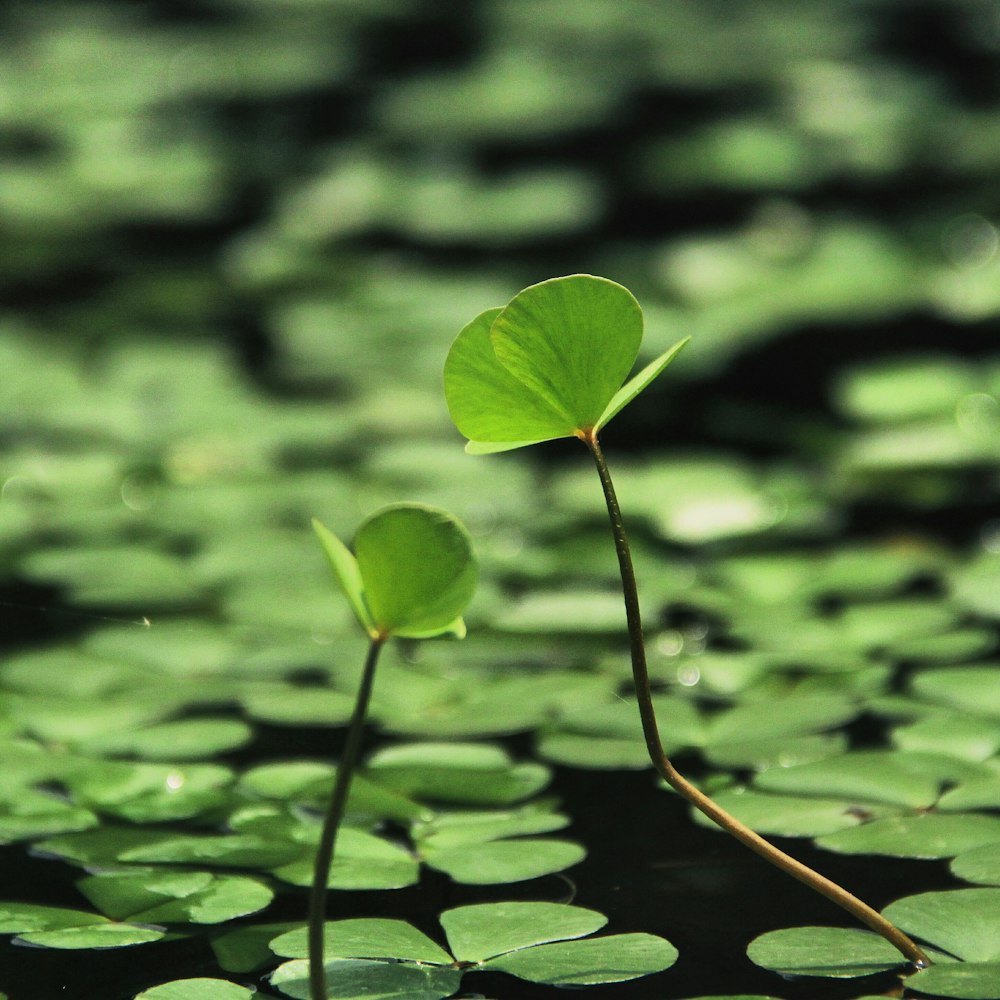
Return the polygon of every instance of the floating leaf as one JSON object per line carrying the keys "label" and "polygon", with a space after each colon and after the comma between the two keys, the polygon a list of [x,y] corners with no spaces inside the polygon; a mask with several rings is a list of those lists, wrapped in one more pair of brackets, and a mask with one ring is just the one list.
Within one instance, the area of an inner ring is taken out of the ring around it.
{"label": "floating leaf", "polygon": [[951,872],[964,881],[981,884],[1000,886],[1000,841],[962,852],[955,857],[950,864]]}
{"label": "floating leaf", "polygon": [[[449,954],[406,921],[386,918],[362,918],[329,921],[324,924],[324,952],[346,958],[385,958],[448,965],[453,960]],[[299,927],[272,939],[270,948],[278,956],[293,958],[307,958],[309,946],[307,928]]]}
{"label": "floating leaf", "polygon": [[1000,817],[971,814],[927,814],[915,816],[881,818],[854,828],[833,833],[818,838],[817,843],[824,848],[846,854],[878,854],[896,857],[923,858],[944,858],[951,857],[973,848],[1000,841]]}
{"label": "floating leaf", "polygon": [[509,840],[500,840],[430,851],[425,854],[425,860],[432,867],[443,872],[456,881],[467,884],[482,885],[521,881],[563,870],[580,862],[586,855],[586,850],[579,844],[569,841],[553,839],[517,838]]}
{"label": "floating leaf", "polygon": [[678,956],[677,950],[666,940],[649,934],[633,933],[580,941],[558,942],[512,952],[484,963],[482,968],[502,971],[533,982],[569,986],[619,982],[633,979],[666,969],[673,965]]}
{"label": "floating leaf", "polygon": [[544,943],[582,937],[592,933],[606,924],[608,919],[598,912],[564,904],[537,902],[509,902],[463,906],[445,911],[440,918],[453,953],[462,962],[481,962],[496,955]]}
{"label": "floating leaf", "polygon": [[253,990],[225,980],[205,978],[192,978],[168,982],[143,991],[133,1000],[250,1000],[255,996],[260,1000],[262,995]]}
{"label": "floating leaf", "polygon": [[997,993],[997,985],[1000,981],[1000,962],[942,964],[933,966],[905,979],[906,986],[923,994],[967,1000],[993,1000]]}
{"label": "floating leaf", "polygon": [[385,748],[377,752],[369,759],[366,772],[369,779],[389,789],[410,797],[470,805],[504,805],[524,799],[547,785],[551,777],[550,770],[543,765],[532,763],[515,764],[502,747],[463,743],[417,743]]}
{"label": "floating leaf", "polygon": [[1000,888],[965,888],[953,890],[920,893],[897,900],[885,908],[884,915],[904,930],[967,962],[1000,962]]}
{"label": "floating leaf", "polygon": [[216,875],[205,872],[174,872],[148,868],[134,870],[100,873],[81,880],[77,886],[103,913],[117,920],[128,919],[146,923],[189,923],[210,924],[219,923],[261,910],[269,904],[273,896],[271,890],[256,880],[238,876]]}
{"label": "floating leaf", "polygon": [[164,931],[122,923],[117,923],[96,914],[75,910],[30,904],[7,903],[0,905],[0,933],[14,933],[22,941],[44,947],[63,949],[83,949],[121,947],[156,941],[164,936]]}
{"label": "floating leaf", "polygon": [[[427,1000],[442,1000],[457,992],[462,975],[461,970],[434,965],[335,958],[324,963],[328,994],[341,1000]],[[309,983],[308,961],[297,959],[282,964],[270,977],[271,984],[294,1000],[310,1000],[312,995]]]}
{"label": "floating leaf", "polygon": [[755,938],[747,947],[747,955],[755,964],[787,976],[818,976],[840,978],[857,978],[899,967],[904,960],[897,949],[882,937],[861,929],[824,927],[797,927],[768,932]]}

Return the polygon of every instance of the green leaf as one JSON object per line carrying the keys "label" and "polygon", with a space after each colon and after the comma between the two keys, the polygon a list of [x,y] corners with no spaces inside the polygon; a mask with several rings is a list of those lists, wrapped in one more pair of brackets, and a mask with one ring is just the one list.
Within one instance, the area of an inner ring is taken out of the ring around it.
{"label": "green leaf", "polygon": [[855,798],[860,800],[915,808],[930,807],[938,797],[941,782],[923,766],[920,757],[882,751],[856,751],[839,756],[786,768],[777,768],[764,772],[755,779],[755,786],[765,791],[834,797]]}
{"label": "green leaf", "polygon": [[607,918],[598,912],[564,904],[540,902],[503,902],[464,906],[448,910],[441,914],[440,921],[445,930],[452,952],[459,961],[480,962],[500,954],[544,943],[582,937],[599,929],[607,923]]}
{"label": "green leaf", "polygon": [[386,506],[362,523],[355,538],[355,552],[364,590],[364,598],[375,629],[395,635],[421,637],[453,631],[475,588],[477,572],[468,534],[456,519],[443,510],[411,503]]}
{"label": "green leaf", "polygon": [[511,449],[556,438],[571,437],[604,426],[666,367],[684,345],[681,341],[623,385],[637,357],[643,330],[642,311],[629,290],[610,280],[590,275],[579,274],[546,280],[522,290],[502,309],[488,310],[463,329],[451,347],[444,370],[445,396],[454,423],[469,440],[466,451],[482,454]]}
{"label": "green leaf", "polygon": [[133,1000],[251,1000],[253,996],[262,997],[256,991],[225,980],[210,978],[191,978],[164,983],[146,990],[136,996]]}
{"label": "green leaf", "polygon": [[364,588],[360,572],[355,557],[339,538],[328,529],[317,519],[313,517],[312,524],[331,566],[335,577],[363,629],[370,634],[375,628],[364,600]]}
{"label": "green leaf", "polygon": [[747,946],[747,954],[751,961],[762,967],[786,976],[818,976],[836,978],[854,978],[866,976],[898,967],[904,961],[897,949],[882,937],[865,930],[854,928],[811,927],[789,928],[768,932],[757,937]]}
{"label": "green leaf", "polygon": [[620,982],[662,971],[673,965],[679,955],[675,947],[664,939],[650,934],[631,933],[586,940],[556,942],[508,953],[483,963],[483,969],[503,971],[533,982],[568,986]]}
{"label": "green leaf", "polygon": [[1000,962],[982,963],[960,963],[935,965],[905,979],[906,986],[922,993],[940,997],[958,998],[962,1000],[995,1000],[1000,982]]}
{"label": "green leaf", "polygon": [[[462,975],[460,970],[433,965],[418,965],[405,962],[392,962],[349,959],[334,959],[324,963],[328,995],[339,1000],[442,1000],[458,991]],[[311,994],[308,978],[308,962],[302,959],[295,959],[280,966],[271,976],[271,984],[294,1000],[310,1000]]]}
{"label": "green leaf", "polygon": [[[816,836],[855,827],[861,822],[856,804],[847,799],[806,796],[776,795],[749,789],[724,789],[712,796],[716,803],[753,829],[761,833],[789,837]],[[693,818],[698,824],[716,830],[714,822],[700,812],[692,809]]]}
{"label": "green leaf", "polygon": [[915,894],[893,902],[883,912],[886,917],[902,929],[968,962],[1000,962],[1000,888],[964,888],[960,889]]}
{"label": "green leaf", "polygon": [[135,870],[99,873],[80,880],[78,887],[103,913],[115,919],[129,919],[145,923],[185,923],[208,924],[219,923],[261,910],[269,904],[273,896],[270,889],[254,879],[238,876],[213,875],[207,872],[186,872],[166,871],[150,868],[142,868]]}
{"label": "green leaf", "polygon": [[8,933],[21,934],[30,932],[106,923],[106,919],[97,914],[71,909],[24,903],[2,903],[0,907],[0,933]]}
{"label": "green leaf", "polygon": [[951,857],[970,849],[1000,841],[1000,817],[975,814],[939,814],[930,813],[914,816],[888,817],[818,838],[817,843],[826,849],[847,854],[878,854],[896,857],[923,858],[942,858]]}
{"label": "green leaf", "polygon": [[[391,889],[415,884],[419,877],[419,866],[417,860],[403,848],[365,831],[350,827],[342,827],[338,834],[337,849],[332,865],[328,884],[331,889]],[[313,855],[311,851],[298,859],[273,871],[275,875],[295,885],[307,886],[311,884],[313,875]],[[319,837],[319,826],[296,832],[296,838],[315,842]]]}
{"label": "green leaf", "polygon": [[240,719],[199,717],[155,724],[136,729],[110,730],[81,742],[82,749],[88,752],[112,755],[132,755],[149,760],[183,761],[209,757],[242,747],[253,739],[253,729]]}
{"label": "green leaf", "polygon": [[477,885],[497,884],[521,881],[560,871],[578,863],[587,855],[585,849],[577,843],[557,839],[516,838],[461,846],[428,852],[425,859],[430,866],[445,873],[458,882]]}
{"label": "green leaf", "polygon": [[240,926],[236,929],[213,937],[210,942],[220,967],[228,972],[241,973],[251,972],[273,963],[274,954],[268,944],[278,936],[298,926],[298,924],[287,923]]}
{"label": "green leaf", "polygon": [[66,928],[55,930],[26,933],[18,936],[20,940],[26,943],[43,947],[68,950],[85,950],[124,947],[148,943],[159,940],[165,936],[165,931],[123,923],[109,922],[101,924]]}
{"label": "green leaf", "polygon": [[691,338],[687,336],[651,362],[616,392],[596,424],[597,429],[602,428],[643,391],[651,382],[655,380],[689,342]]}
{"label": "green leaf", "polygon": [[63,908],[31,904],[8,903],[0,905],[0,933],[15,933],[20,941],[44,947],[63,949],[83,949],[120,947],[156,941],[164,937],[164,931],[125,923],[117,923],[97,914]]}
{"label": "green leaf", "polygon": [[955,857],[951,863],[950,868],[953,874],[964,881],[981,884],[1000,886],[1000,841],[963,852]]}
{"label": "green leaf", "polygon": [[631,370],[642,339],[642,310],[625,287],[603,278],[579,274],[540,282],[519,292],[494,320],[489,334],[499,364],[567,421],[572,431],[593,428]]}
{"label": "green leaf", "polygon": [[[357,918],[325,922],[324,927],[324,953],[342,958],[392,959],[446,965],[452,964],[452,957],[432,940],[404,920],[385,918]],[[271,950],[281,957],[308,958],[308,939],[307,928],[299,927],[275,938],[270,944]]]}
{"label": "green leaf", "polygon": [[467,805],[503,805],[527,798],[548,784],[552,774],[546,766],[535,763],[514,763],[502,747],[467,743],[415,743],[383,748],[372,755],[367,764],[367,779],[406,796]]}
{"label": "green leaf", "polygon": [[493,308],[479,315],[461,331],[451,347],[444,366],[444,381],[446,401],[452,418],[458,428],[471,441],[467,450],[483,453],[512,449],[554,438],[574,436],[573,424],[498,363],[490,336],[491,326],[502,310]]}

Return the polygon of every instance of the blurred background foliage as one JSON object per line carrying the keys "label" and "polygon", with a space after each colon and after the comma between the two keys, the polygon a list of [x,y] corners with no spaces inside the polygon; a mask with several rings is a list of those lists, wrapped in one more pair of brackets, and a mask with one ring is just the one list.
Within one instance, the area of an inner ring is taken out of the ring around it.
{"label": "blurred background foliage", "polygon": [[[481,736],[539,729],[539,754],[561,763],[640,767],[642,754],[610,691],[623,680],[615,578],[596,486],[566,445],[492,459],[466,457],[444,407],[439,374],[451,339],[474,315],[544,277],[589,270],[627,284],[645,307],[648,357],[689,333],[694,341],[665,377],[614,423],[606,444],[633,527],[660,682],[714,705],[795,691],[807,660],[806,692],[840,684],[853,709],[910,724],[921,714],[893,699],[899,662],[938,664],[990,656],[1000,611],[1000,10],[993,0],[466,0],[181,0],[170,2],[11,0],[0,9],[0,578],[4,739],[29,738],[91,756],[162,757],[174,731],[133,736],[209,706],[264,725],[342,723],[355,676],[353,638],[307,524],[316,515],[345,537],[377,503],[409,498],[448,506],[471,526],[485,569],[465,645],[420,653],[417,680],[387,665],[375,715],[396,736]],[[779,750],[706,737],[693,717],[678,739],[723,767],[766,766]],[[98,821],[87,811],[31,824],[12,791],[13,840]],[[186,746],[184,759],[213,758],[254,739],[252,724]],[[844,751],[843,738],[805,732],[801,760]],[[335,664],[328,701],[300,689]],[[554,660],[569,671],[547,679],[534,668]]]}

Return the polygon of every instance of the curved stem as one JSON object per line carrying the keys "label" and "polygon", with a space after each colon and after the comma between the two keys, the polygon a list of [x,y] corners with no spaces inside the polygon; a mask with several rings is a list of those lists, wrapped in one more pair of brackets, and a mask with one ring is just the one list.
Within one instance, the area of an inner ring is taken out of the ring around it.
{"label": "curved stem", "polygon": [[840,906],[892,944],[917,968],[925,968],[932,963],[915,942],[875,910],[839,885],[777,848],[727,812],[679,773],[663,751],[651,696],[636,583],[628,541],[613,484],[595,430],[590,430],[579,435],[593,455],[602,484],[618,557],[628,628],[635,690],[647,749],[652,763],[667,784],[720,827],[763,858]]}
{"label": "curved stem", "polygon": [[327,886],[332,863],[337,833],[344,813],[354,770],[357,762],[378,658],[386,637],[373,635],[367,654],[352,716],[349,725],[345,746],[337,769],[335,781],[324,822],[315,860],[314,874],[309,901],[308,932],[309,975],[311,1000],[327,1000],[323,949]]}

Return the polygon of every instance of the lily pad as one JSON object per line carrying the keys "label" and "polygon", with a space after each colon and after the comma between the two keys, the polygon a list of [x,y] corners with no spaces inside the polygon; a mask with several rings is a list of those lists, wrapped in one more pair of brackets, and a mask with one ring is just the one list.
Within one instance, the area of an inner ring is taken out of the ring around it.
{"label": "lily pad", "polygon": [[251,1000],[255,995],[260,999],[260,994],[255,991],[226,980],[203,978],[191,978],[180,980],[176,980],[146,989],[136,996],[133,1000]]}

